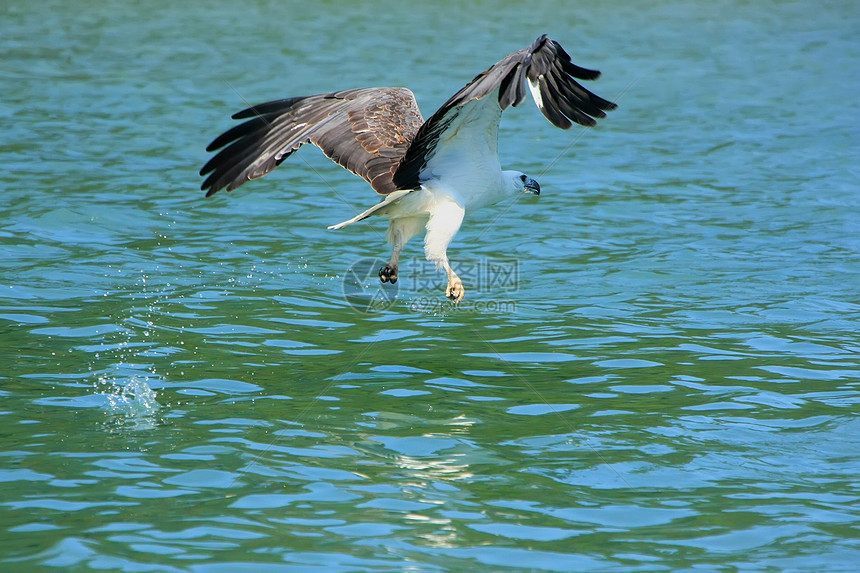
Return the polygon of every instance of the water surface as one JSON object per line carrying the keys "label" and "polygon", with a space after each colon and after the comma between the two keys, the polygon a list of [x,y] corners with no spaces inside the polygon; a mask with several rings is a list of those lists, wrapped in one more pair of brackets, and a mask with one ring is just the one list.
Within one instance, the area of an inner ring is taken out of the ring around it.
{"label": "water surface", "polygon": [[[387,1],[349,9],[335,3],[60,3],[20,3],[3,8],[0,203],[0,434],[0,559],[6,569],[429,571],[496,570],[586,571],[787,570],[851,571],[860,557],[858,534],[860,203],[857,152],[860,11],[851,2],[666,2],[436,5],[421,7]],[[559,40],[580,63],[605,72],[593,89],[621,106],[594,130],[555,131],[530,104],[505,114],[500,145],[504,165],[539,178],[544,194],[472,214],[449,252],[469,289],[459,309],[443,302],[444,277],[427,269],[418,241],[407,249],[396,291],[350,280],[388,254],[379,222],[326,231],[376,201],[368,186],[309,147],[264,179],[206,200],[198,190],[205,145],[248,103],[372,84],[412,87],[426,116],[479,71],[543,33]]]}

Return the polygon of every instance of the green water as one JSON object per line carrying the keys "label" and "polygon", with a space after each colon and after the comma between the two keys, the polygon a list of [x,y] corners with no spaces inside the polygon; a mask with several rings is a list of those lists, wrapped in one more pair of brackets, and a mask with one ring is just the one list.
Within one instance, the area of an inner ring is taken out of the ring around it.
{"label": "green water", "polygon": [[[263,2],[235,3],[7,2],[0,9],[0,332],[0,570],[99,569],[133,571],[600,571],[854,571],[860,559],[858,484],[860,440],[860,170],[857,166],[860,117],[860,10],[854,2],[663,2],[636,3],[366,4]],[[538,178],[544,194],[472,214],[448,253],[467,285],[466,299],[458,310],[443,303],[444,277],[422,263],[419,241],[405,251],[397,290],[382,290],[364,275],[388,252],[380,222],[325,230],[377,201],[367,185],[308,147],[264,179],[206,200],[198,190],[205,145],[249,102],[362,86],[409,85],[427,115],[477,73],[545,32],[562,43],[580,64],[605,72],[592,89],[621,106],[594,130],[555,131],[530,104],[505,113],[500,144],[504,164]]]}

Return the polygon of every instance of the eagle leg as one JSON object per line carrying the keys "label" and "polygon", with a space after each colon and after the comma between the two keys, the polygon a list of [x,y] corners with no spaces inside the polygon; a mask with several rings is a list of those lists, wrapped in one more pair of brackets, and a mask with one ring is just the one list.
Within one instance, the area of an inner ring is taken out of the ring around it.
{"label": "eagle leg", "polygon": [[447,248],[461,226],[466,210],[457,202],[444,196],[437,199],[426,225],[427,232],[425,236],[425,254],[427,259],[436,263],[437,269],[441,267],[445,270],[448,280],[448,285],[446,289],[446,296],[456,303],[463,299],[465,290],[461,279],[453,270],[449,262],[447,254]]}
{"label": "eagle leg", "polygon": [[392,245],[392,253],[389,261],[385,266],[380,269],[379,274],[380,279],[383,283],[388,282],[395,284],[398,279],[398,265],[401,252],[407,242],[424,228],[426,218],[419,216],[408,216],[406,217],[391,217],[387,234],[388,240]]}

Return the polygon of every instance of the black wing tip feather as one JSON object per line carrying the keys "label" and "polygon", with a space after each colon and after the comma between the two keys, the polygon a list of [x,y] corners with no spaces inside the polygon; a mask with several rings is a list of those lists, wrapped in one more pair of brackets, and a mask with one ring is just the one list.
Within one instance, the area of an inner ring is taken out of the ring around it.
{"label": "black wing tip feather", "polygon": [[575,80],[595,80],[600,77],[601,72],[579,66],[573,63],[570,56],[559,43],[543,34],[531,45],[532,54],[539,59],[535,63],[536,68],[528,75],[531,81],[537,80],[544,105],[540,106],[542,114],[554,125],[565,130],[571,127],[571,122],[587,127],[597,126],[597,119],[606,117],[606,113],[619,107],[615,103],[600,97],[585,88]]}
{"label": "black wing tip feather", "polygon": [[252,106],[235,113],[231,117],[235,120],[245,119],[247,120],[225,131],[210,142],[206,148],[207,153],[219,150],[199,171],[200,176],[208,176],[201,186],[201,190],[207,191],[206,197],[209,197],[221,190],[231,191],[245,182],[254,178],[250,176],[242,177],[233,172],[239,166],[234,164],[235,159],[243,151],[233,146],[248,136],[261,131],[267,131],[275,117],[286,111],[305,97],[298,97],[265,102]]}

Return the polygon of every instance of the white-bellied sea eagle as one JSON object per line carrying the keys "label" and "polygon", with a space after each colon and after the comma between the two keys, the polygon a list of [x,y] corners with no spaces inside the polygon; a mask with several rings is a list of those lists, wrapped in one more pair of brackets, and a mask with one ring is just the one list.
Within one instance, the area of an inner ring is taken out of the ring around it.
{"label": "white-bellied sea eagle", "polygon": [[575,80],[595,80],[601,72],[576,66],[559,43],[543,35],[528,47],[512,53],[476,77],[424,121],[412,92],[405,88],[365,88],[271,101],[234,113],[233,119],[249,119],[215,138],[206,151],[221,150],[208,161],[199,174],[208,175],[201,187],[210,196],[223,188],[230,192],[247,181],[265,176],[305,143],[312,143],[340,165],[365,179],[385,199],[357,216],[328,228],[336,230],[373,215],[389,217],[388,240],[392,246],[391,260],[378,272],[382,282],[397,282],[399,255],[408,240],[425,230],[424,249],[426,258],[445,270],[448,280],[446,295],[455,302],[462,300],[465,286],[448,261],[447,248],[458,231],[467,212],[524,193],[540,194],[539,183],[521,172],[501,169],[497,148],[498,127],[502,111],[523,102],[528,89],[543,115],[554,125],[565,130],[575,123],[591,127],[617,105],[588,91]]}

